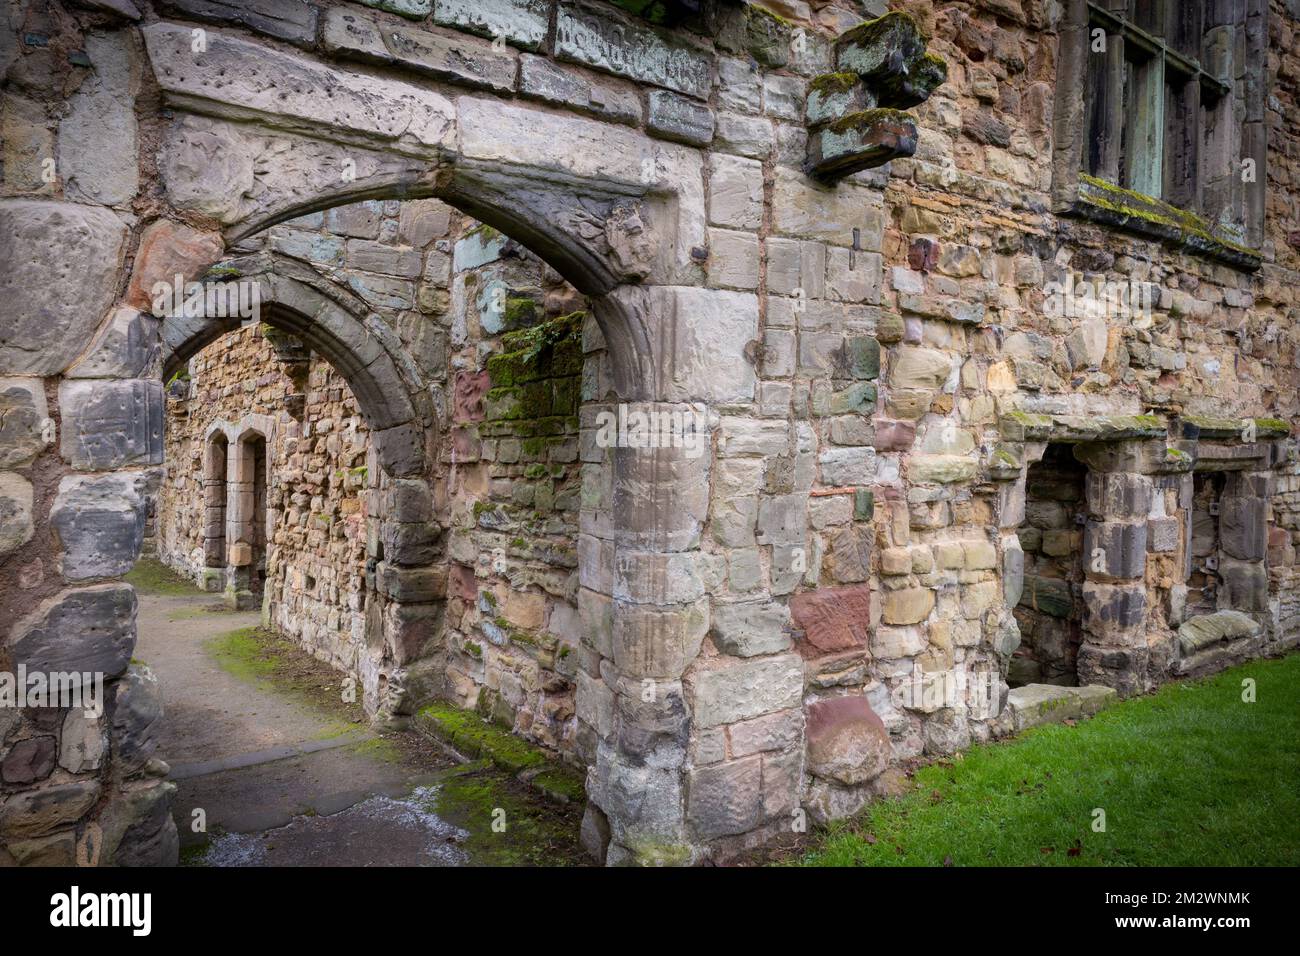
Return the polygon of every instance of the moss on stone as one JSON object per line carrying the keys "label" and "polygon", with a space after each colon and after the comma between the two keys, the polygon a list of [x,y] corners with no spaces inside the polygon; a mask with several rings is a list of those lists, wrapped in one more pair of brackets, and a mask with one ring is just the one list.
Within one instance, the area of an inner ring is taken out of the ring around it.
{"label": "moss on stone", "polygon": [[1221,248],[1236,253],[1238,257],[1253,263],[1261,258],[1260,251],[1215,234],[1202,217],[1155,198],[1084,173],[1080,173],[1080,181],[1088,190],[1080,192],[1082,201],[1111,213],[1124,225],[1134,220],[1153,226],[1161,237],[1190,246],[1200,251],[1212,253]]}
{"label": "moss on stone", "polygon": [[905,111],[886,107],[877,107],[852,113],[830,123],[827,128],[830,132],[839,135],[862,129],[869,128],[883,122],[908,123],[914,122],[914,118]]}
{"label": "moss on stone", "polygon": [[837,47],[866,41],[883,36],[888,32],[896,30],[910,30],[923,40],[928,41],[928,37],[922,32],[915,18],[907,12],[896,10],[872,19],[863,21],[841,34],[836,40]]}
{"label": "moss on stone", "polygon": [[658,843],[647,841],[638,841],[632,843],[628,848],[633,858],[639,865],[656,867],[687,866],[692,863],[693,855],[690,845]]}
{"label": "moss on stone", "polygon": [[585,781],[581,775],[567,767],[557,766],[542,771],[530,780],[530,785],[552,800],[562,803],[581,803],[585,801]]}
{"label": "moss on stone", "polygon": [[193,596],[202,593],[192,582],[178,575],[168,567],[155,559],[142,557],[124,577],[125,582],[132,584],[139,593],[172,596]]}
{"label": "moss on stone", "polygon": [[856,73],[849,71],[843,71],[818,75],[809,82],[809,93],[827,96],[848,92],[859,79]]}
{"label": "moss on stone", "polygon": [[939,71],[946,79],[948,72],[948,63],[943,57],[933,52],[927,51],[922,57],[924,63]]}
{"label": "moss on stone", "polygon": [[794,22],[780,14],[770,9],[753,2],[747,4],[745,12],[751,20],[755,17],[770,19],[772,21],[787,28],[794,28]]}
{"label": "moss on stone", "polygon": [[416,717],[421,728],[444,740],[463,753],[489,760],[503,769],[513,773],[547,764],[547,758],[543,752],[507,731],[486,722],[477,714],[442,704],[432,704],[422,709]]}

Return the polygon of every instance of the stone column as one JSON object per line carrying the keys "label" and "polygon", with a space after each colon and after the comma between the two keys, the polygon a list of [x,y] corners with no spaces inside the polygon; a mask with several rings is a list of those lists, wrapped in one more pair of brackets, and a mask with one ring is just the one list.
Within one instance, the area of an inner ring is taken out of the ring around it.
{"label": "stone column", "polygon": [[203,584],[205,591],[224,588],[224,569],[227,563],[226,546],[226,528],[228,457],[228,444],[224,436],[218,433],[209,437],[205,451],[204,474],[204,545],[205,567],[211,571],[204,573]]}
{"label": "stone column", "polygon": [[1104,684],[1127,696],[1147,689],[1148,651],[1146,640],[1147,594],[1145,579],[1148,519],[1151,511],[1152,483],[1146,464],[1155,455],[1162,459],[1164,443],[1129,441],[1078,445],[1075,456],[1089,466],[1085,489],[1089,515],[1085,527],[1082,561],[1084,569],[1084,640],[1076,659],[1079,684]]}
{"label": "stone column", "polygon": [[[580,605],[584,618],[583,666],[579,676],[578,707],[590,767],[588,791],[592,806],[584,823],[584,842],[599,854],[608,841],[608,863],[690,863],[693,857],[685,822],[685,770],[691,723],[681,677],[699,652],[709,625],[709,606],[699,543],[708,504],[709,451],[705,434],[697,447],[603,447],[599,432],[584,431],[584,460],[598,465],[584,475],[584,512],[580,540]],[[693,406],[673,403],[633,403],[624,407],[623,416],[678,416],[697,414]],[[584,426],[603,411],[618,416],[617,406],[584,411]],[[602,488],[600,470],[612,472],[612,482]]]}
{"label": "stone column", "polygon": [[226,563],[229,568],[226,585],[226,602],[236,610],[247,610],[260,605],[260,595],[255,595],[250,591],[256,538],[254,526],[254,458],[251,443],[245,436],[228,444],[227,468],[226,533]]}

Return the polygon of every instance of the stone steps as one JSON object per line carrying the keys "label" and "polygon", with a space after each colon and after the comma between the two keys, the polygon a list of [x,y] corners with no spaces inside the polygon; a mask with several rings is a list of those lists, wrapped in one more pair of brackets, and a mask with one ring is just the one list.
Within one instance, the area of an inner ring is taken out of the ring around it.
{"label": "stone steps", "polygon": [[1183,677],[1196,677],[1205,675],[1246,659],[1263,637],[1263,627],[1250,616],[1234,610],[1223,610],[1212,613],[1196,616],[1183,623],[1178,630],[1178,644],[1180,655],[1173,668],[1174,673]]}
{"label": "stone steps", "polygon": [[1042,724],[1061,723],[1067,720],[1091,716],[1118,700],[1115,689],[1103,685],[1065,686],[1046,684],[1029,684],[1010,690],[1006,704],[1011,711],[1013,728],[1017,732]]}

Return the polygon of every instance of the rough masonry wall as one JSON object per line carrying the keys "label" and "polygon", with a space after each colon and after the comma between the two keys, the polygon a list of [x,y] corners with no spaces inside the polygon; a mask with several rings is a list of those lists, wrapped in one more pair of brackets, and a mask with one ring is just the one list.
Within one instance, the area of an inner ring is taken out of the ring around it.
{"label": "rough masonry wall", "polygon": [[185,376],[170,385],[163,476],[157,507],[159,559],[212,591],[225,588],[225,577],[207,564],[204,549],[204,458],[213,426],[237,432],[251,415],[274,417],[277,427],[268,441],[267,549],[264,612],[269,623],[298,641],[313,654],[348,673],[355,673],[363,649],[367,586],[365,576],[365,519],[362,493],[368,483],[368,429],[344,380],[320,357],[304,358],[293,378],[261,325],[249,325],[220,339],[191,359]]}
{"label": "rough masonry wall", "polygon": [[[880,404],[872,425],[878,477],[875,534],[879,549],[883,607],[873,640],[874,672],[897,690],[914,668],[971,670],[980,640],[999,646],[1007,624],[999,602],[1032,601],[1013,533],[1023,520],[1016,503],[1024,494],[987,481],[1001,454],[999,420],[1010,412],[1090,415],[1155,413],[1293,419],[1297,412],[1297,239],[1295,94],[1297,62],[1294,10],[1275,2],[1269,18],[1267,208],[1264,266],[1255,274],[1124,232],[1051,213],[1054,90],[1070,80],[1057,79],[1060,4],[993,0],[977,3],[892,3],[914,17],[948,65],[947,81],[916,111],[920,133],[915,157],[893,161],[885,193],[884,278],[877,338],[883,349]],[[1152,284],[1154,305],[1150,319],[1051,316],[1050,285],[1070,275]],[[1165,552],[1186,511],[1151,512],[1148,568],[1152,631],[1178,626],[1181,571]],[[1273,595],[1291,576],[1295,524],[1293,479],[1282,477],[1271,521]],[[895,751],[964,747],[968,731],[945,711],[923,716],[910,707],[909,723],[925,731]],[[1271,612],[1275,636],[1295,637],[1293,601],[1289,594]],[[1016,646],[1013,634],[998,656]]]}

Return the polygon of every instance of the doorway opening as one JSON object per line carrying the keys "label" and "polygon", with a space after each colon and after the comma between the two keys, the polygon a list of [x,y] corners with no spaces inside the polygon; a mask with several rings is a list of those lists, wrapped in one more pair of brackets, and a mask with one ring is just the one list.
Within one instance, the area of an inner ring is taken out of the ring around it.
{"label": "doorway opening", "polygon": [[1030,465],[1027,472],[1025,520],[1017,532],[1025,557],[1025,584],[1021,599],[1014,611],[1021,633],[1021,644],[1009,663],[1008,685],[1017,687],[1032,683],[1073,686],[1077,684],[1077,656],[1082,637],[1083,529],[1086,509],[1085,492],[1086,466],[1074,459],[1072,444],[1049,443],[1041,460]]}
{"label": "doorway opening", "polygon": [[1218,560],[1220,546],[1219,523],[1220,506],[1226,482],[1226,474],[1221,472],[1194,472],[1193,477],[1191,556],[1191,572],[1188,578],[1187,613],[1189,617],[1214,613],[1218,608],[1220,581]]}

